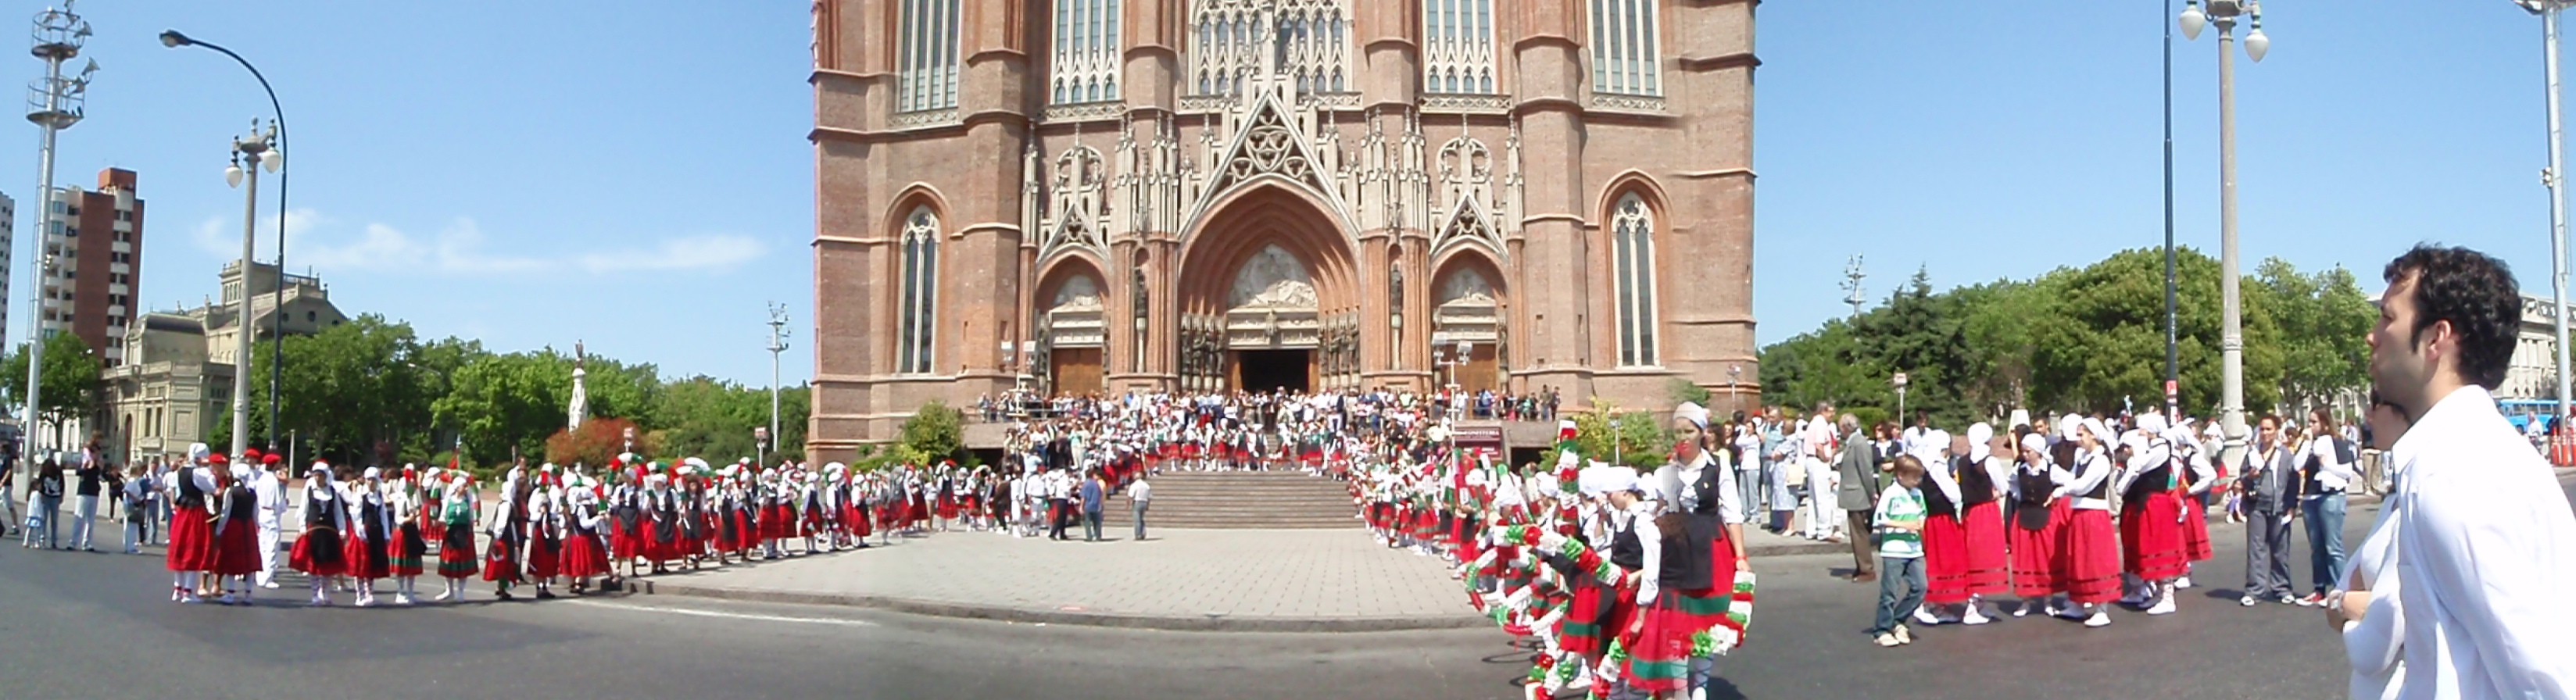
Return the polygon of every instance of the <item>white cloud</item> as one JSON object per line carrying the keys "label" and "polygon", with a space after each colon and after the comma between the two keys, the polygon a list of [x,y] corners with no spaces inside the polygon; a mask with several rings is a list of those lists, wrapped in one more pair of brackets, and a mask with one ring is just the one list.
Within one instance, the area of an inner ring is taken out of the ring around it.
{"label": "white cloud", "polygon": [[[492,251],[476,220],[462,217],[430,236],[419,236],[384,223],[370,223],[352,230],[311,209],[296,209],[286,216],[289,265],[327,272],[427,272],[457,277],[577,269],[594,274],[630,271],[728,271],[766,254],[762,244],[746,236],[728,234],[667,239],[643,247],[601,250],[556,257],[533,257]],[[240,237],[220,216],[203,221],[193,237],[197,246],[216,259],[229,261],[239,258]],[[255,243],[261,257],[273,256],[276,219],[266,220]]]}

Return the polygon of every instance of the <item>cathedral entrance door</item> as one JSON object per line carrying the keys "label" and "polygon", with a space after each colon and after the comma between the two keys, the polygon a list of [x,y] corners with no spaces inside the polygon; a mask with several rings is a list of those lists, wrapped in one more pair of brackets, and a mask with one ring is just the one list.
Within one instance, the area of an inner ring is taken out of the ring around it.
{"label": "cathedral entrance door", "polygon": [[1279,389],[1311,392],[1314,388],[1311,381],[1312,351],[1305,349],[1235,351],[1233,366],[1236,372],[1235,385],[1237,389],[1249,392],[1266,392]]}

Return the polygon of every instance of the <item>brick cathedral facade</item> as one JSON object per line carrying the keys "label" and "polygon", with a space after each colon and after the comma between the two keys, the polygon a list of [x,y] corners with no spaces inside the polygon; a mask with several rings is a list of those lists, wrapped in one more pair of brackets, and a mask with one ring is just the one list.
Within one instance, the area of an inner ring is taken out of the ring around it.
{"label": "brick cathedral facade", "polygon": [[1599,396],[1625,408],[1667,409],[1676,381],[1708,387],[1721,405],[1759,403],[1752,302],[1753,0],[819,0],[814,7],[816,369],[809,451],[821,459],[846,459],[859,445],[895,439],[901,422],[929,400],[960,406],[1015,387],[1070,393],[1270,388],[1557,389],[1576,408]]}

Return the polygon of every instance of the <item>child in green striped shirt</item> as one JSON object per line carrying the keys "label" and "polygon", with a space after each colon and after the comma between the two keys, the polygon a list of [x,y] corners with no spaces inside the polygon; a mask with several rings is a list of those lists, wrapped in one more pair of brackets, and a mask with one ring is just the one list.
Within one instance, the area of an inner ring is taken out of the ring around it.
{"label": "child in green striped shirt", "polygon": [[1883,490],[1872,518],[1879,537],[1881,588],[1876,620],[1870,632],[1879,646],[1888,647],[1910,643],[1910,633],[1902,622],[1913,614],[1922,602],[1927,589],[1921,540],[1927,509],[1919,487],[1926,472],[1923,463],[1914,455],[1899,455],[1893,465],[1897,487]]}

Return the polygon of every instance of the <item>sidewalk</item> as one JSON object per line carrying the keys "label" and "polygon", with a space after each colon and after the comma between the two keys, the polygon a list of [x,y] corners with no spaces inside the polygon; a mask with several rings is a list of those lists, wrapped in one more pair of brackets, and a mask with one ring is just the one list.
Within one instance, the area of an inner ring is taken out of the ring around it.
{"label": "sidewalk", "polygon": [[1379,546],[1363,530],[1154,530],[1144,542],[1127,541],[1125,533],[1102,543],[1062,542],[962,530],[897,540],[891,545],[693,572],[644,577],[629,583],[639,593],[795,603],[855,605],[918,614],[1025,622],[1200,631],[1347,632],[1478,627],[1493,624],[1470,609],[1463,588],[1437,559]]}

